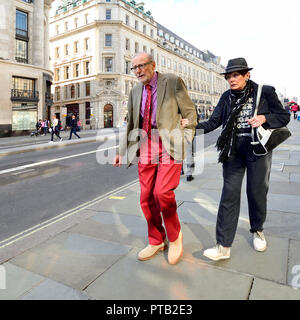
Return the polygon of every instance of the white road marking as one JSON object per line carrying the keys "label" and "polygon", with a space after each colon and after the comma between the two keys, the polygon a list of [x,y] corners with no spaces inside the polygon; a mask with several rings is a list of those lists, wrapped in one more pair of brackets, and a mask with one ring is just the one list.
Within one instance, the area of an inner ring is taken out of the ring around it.
{"label": "white road marking", "polygon": [[105,151],[111,149],[113,149],[119,147],[119,145],[115,146],[103,149],[99,149],[87,152],[59,158],[48,160],[43,161],[35,163],[33,163],[17,167],[3,170],[0,171],[0,175],[12,172],[21,170],[38,166],[55,162],[73,158],[82,156],[98,152]]}
{"label": "white road marking", "polygon": [[34,169],[29,169],[27,170],[15,173],[12,173],[13,175],[17,175],[29,172],[34,171],[36,170]]}

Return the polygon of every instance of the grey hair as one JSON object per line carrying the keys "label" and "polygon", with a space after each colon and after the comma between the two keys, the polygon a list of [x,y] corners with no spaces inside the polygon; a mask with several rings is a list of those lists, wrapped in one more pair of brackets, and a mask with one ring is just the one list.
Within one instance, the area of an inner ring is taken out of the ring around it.
{"label": "grey hair", "polygon": [[150,61],[151,61],[155,62],[154,57],[150,54],[146,52],[138,52],[140,53],[136,53],[133,58],[133,59],[142,54],[145,54],[149,60]]}

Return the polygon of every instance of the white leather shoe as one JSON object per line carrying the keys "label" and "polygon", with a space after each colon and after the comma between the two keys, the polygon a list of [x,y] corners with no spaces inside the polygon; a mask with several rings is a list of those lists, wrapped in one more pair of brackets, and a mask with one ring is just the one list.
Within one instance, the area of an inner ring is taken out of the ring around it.
{"label": "white leather shoe", "polygon": [[230,247],[224,247],[220,244],[218,244],[214,247],[209,249],[206,249],[203,253],[203,255],[212,260],[216,261],[224,259],[229,259],[230,257]]}
{"label": "white leather shoe", "polygon": [[261,252],[265,251],[267,247],[267,243],[264,235],[263,232],[256,231],[258,232],[253,233],[253,245],[255,250]]}

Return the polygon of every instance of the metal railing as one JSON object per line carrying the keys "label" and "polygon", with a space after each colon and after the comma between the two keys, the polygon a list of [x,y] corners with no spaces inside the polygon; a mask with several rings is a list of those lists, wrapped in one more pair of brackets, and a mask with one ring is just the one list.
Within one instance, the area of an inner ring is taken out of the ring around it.
{"label": "metal railing", "polygon": [[39,92],[34,90],[25,90],[15,89],[11,89],[11,100],[15,100],[34,101],[38,101],[39,99]]}

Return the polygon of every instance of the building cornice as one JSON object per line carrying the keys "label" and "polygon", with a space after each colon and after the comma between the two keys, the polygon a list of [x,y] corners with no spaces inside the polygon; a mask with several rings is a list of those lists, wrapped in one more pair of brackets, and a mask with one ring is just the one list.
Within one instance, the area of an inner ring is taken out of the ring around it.
{"label": "building cornice", "polygon": [[41,71],[46,72],[53,76],[53,72],[49,69],[48,69],[34,65],[20,63],[9,60],[4,60],[0,59],[0,63],[9,64],[15,66],[16,66],[16,68],[20,69],[21,72],[22,68],[29,69],[35,69]]}

